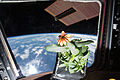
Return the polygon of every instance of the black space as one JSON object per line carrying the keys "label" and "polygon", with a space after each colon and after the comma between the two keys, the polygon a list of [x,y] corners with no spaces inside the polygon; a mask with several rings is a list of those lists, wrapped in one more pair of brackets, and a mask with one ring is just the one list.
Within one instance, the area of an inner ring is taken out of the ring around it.
{"label": "black space", "polygon": [[59,21],[55,21],[54,17],[45,11],[44,9],[53,3],[55,1],[42,1],[38,2],[33,2],[17,3],[1,3],[0,6],[0,19],[4,28],[5,32],[8,37],[11,36],[23,35],[28,34],[42,33],[61,32],[63,29],[65,32],[74,33],[79,33],[92,34],[96,35],[97,34],[98,22],[98,17],[96,17],[92,19],[86,21],[86,20],[76,23],[70,26],[66,26],[62,23]]}

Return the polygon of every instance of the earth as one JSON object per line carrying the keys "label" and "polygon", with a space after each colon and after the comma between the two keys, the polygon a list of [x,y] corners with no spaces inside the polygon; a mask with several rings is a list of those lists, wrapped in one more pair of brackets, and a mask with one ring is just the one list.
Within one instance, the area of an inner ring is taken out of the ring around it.
{"label": "earth", "polygon": [[[17,62],[19,65],[22,72],[24,76],[28,76],[41,73],[46,72],[53,71],[55,66],[56,60],[56,54],[58,53],[48,52],[44,49],[45,47],[46,46],[52,44],[57,44],[58,37],[59,33],[41,33],[39,34],[34,34],[18,36],[12,37],[8,37],[7,39],[10,46],[15,57]],[[89,45],[87,46],[89,46],[90,54],[88,61],[88,63],[87,67],[89,67],[93,64],[94,60],[94,54],[96,47],[97,42],[96,44],[96,42],[97,36],[95,35],[81,34],[79,34],[67,33],[71,35],[71,39],[77,39],[88,40],[92,40],[95,42]]]}

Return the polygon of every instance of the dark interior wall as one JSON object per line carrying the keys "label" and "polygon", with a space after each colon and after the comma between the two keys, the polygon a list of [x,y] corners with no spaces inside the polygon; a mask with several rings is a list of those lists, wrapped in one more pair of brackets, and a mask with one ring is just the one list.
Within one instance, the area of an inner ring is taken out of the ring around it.
{"label": "dark interior wall", "polygon": [[70,26],[65,26],[64,24],[57,20],[56,22],[53,16],[52,16],[44,10],[47,7],[53,3],[55,1],[41,1],[39,2],[34,2],[18,3],[5,3],[7,4],[1,3],[0,6],[0,19],[3,25],[5,32],[7,35],[8,36],[13,36],[29,34],[40,33],[46,33],[57,32],[61,32],[63,29],[66,32],[74,33],[78,33],[95,34],[93,35],[97,34],[98,22],[98,17],[91,19],[86,21],[86,20],[76,23]]}

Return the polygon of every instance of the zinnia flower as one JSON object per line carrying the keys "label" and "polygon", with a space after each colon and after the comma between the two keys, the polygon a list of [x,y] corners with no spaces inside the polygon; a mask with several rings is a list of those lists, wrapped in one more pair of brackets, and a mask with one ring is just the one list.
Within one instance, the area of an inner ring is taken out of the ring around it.
{"label": "zinnia flower", "polygon": [[56,42],[61,46],[66,45],[66,43],[70,42],[70,39],[68,39],[72,36],[68,34],[64,34],[66,33],[63,31],[62,30],[61,35],[57,36],[59,37],[59,40]]}

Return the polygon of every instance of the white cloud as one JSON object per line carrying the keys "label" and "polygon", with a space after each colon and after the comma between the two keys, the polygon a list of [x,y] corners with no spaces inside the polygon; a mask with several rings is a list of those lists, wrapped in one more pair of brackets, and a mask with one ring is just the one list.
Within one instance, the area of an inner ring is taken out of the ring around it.
{"label": "white cloud", "polygon": [[22,45],[20,45],[21,48],[22,46],[22,48],[26,46]]}
{"label": "white cloud", "polygon": [[35,51],[40,48],[45,48],[42,46],[37,46],[33,48],[32,47],[32,51]]}
{"label": "white cloud", "polygon": [[18,54],[15,54],[15,58],[16,57],[20,56],[20,53],[16,53]]}
{"label": "white cloud", "polygon": [[33,73],[31,74],[36,74],[38,72],[35,66],[33,65],[29,65],[28,73],[30,74]]}
{"label": "white cloud", "polygon": [[38,58],[40,59],[34,58],[36,59],[29,61],[31,62],[26,63],[25,66],[20,66],[21,69],[23,73],[23,75],[28,76],[35,74],[37,74],[43,72],[42,70],[44,70],[39,68],[44,66],[45,67],[48,65],[46,64],[45,64],[42,57]]}
{"label": "white cloud", "polygon": [[29,49],[25,49],[24,52],[26,54],[22,54],[21,53],[20,58],[23,60],[29,57]]}
{"label": "white cloud", "polygon": [[11,51],[14,53],[14,55],[17,54],[18,50],[19,47],[16,48]]}
{"label": "white cloud", "polygon": [[42,54],[43,49],[40,49],[34,52],[36,53],[33,54],[37,54],[36,57],[37,57],[41,54]]}

